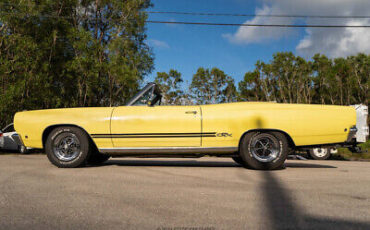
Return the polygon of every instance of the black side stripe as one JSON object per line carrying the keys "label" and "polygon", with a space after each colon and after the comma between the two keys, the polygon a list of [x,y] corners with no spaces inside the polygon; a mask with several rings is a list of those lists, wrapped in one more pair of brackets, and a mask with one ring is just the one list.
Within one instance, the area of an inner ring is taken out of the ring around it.
{"label": "black side stripe", "polygon": [[94,137],[93,135],[93,138],[185,138],[202,137],[217,137],[214,135],[203,135],[201,136],[96,136]]}
{"label": "black side stripe", "polygon": [[200,132],[198,133],[137,133],[121,134],[90,134],[93,135],[189,135],[187,134],[191,135],[194,134],[198,135],[203,134],[216,134],[216,132],[206,132],[200,133]]}
{"label": "black side stripe", "polygon": [[180,138],[199,137],[216,137],[216,132],[207,132],[205,133],[144,133],[124,134],[92,134],[90,135],[94,138]]}

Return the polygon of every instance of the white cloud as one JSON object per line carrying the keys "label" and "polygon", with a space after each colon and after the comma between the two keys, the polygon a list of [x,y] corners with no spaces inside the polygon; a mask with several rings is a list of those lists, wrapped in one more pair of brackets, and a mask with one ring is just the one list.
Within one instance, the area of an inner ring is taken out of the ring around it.
{"label": "white cloud", "polygon": [[[293,29],[285,28],[280,28],[276,27],[272,28],[262,27],[246,27],[240,26],[235,34],[223,34],[223,37],[227,38],[230,42],[234,43],[239,44],[260,43],[281,38],[290,35]],[[254,17],[253,19],[245,21],[244,24],[289,24],[294,21],[290,18],[278,18],[258,17]],[[257,8],[255,12],[257,14],[263,15],[274,14],[281,14],[281,12],[278,8],[265,5],[261,8]]]}
{"label": "white cloud", "polygon": [[166,42],[154,39],[149,39],[147,43],[150,47],[151,46],[158,48],[170,48],[170,47]]}
{"label": "white cloud", "polygon": [[[342,57],[359,53],[359,52],[366,53],[370,53],[370,30],[367,28],[346,28],[324,29],[310,29],[312,28],[306,30],[307,34],[299,43],[296,48],[298,53],[307,56],[312,56],[312,54],[319,53],[325,54],[331,57]],[[349,20],[345,25],[370,25],[370,20],[364,19],[366,20]]]}
{"label": "white cloud", "polygon": [[[316,53],[320,53],[325,54],[331,57],[348,56],[359,52],[370,53],[370,29],[366,28],[306,28],[306,34],[299,42],[296,47],[298,54],[309,57]],[[352,16],[369,14],[370,4],[369,0],[295,0],[261,0],[265,6],[256,9],[256,14],[274,14],[309,15],[343,15]],[[232,42],[238,44],[260,43],[283,38],[292,34],[292,29],[276,28],[246,27],[241,27],[233,34],[222,35]],[[257,24],[290,24],[294,23],[301,24],[318,24],[341,25],[370,25],[370,19],[363,18],[351,19],[333,19],[311,18],[305,19],[289,18],[285,19],[279,18],[272,18],[256,17],[244,23]]]}

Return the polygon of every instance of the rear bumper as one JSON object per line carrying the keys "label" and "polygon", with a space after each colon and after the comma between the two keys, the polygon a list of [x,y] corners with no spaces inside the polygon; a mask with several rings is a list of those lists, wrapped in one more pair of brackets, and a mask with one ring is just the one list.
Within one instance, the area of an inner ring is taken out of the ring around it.
{"label": "rear bumper", "polygon": [[356,134],[358,130],[356,127],[357,126],[352,126],[354,127],[351,127],[349,132],[347,138],[346,142],[356,142]]}
{"label": "rear bumper", "polygon": [[364,105],[360,104],[356,105],[351,105],[355,108],[356,112],[356,126],[357,130],[356,132],[355,139],[356,143],[362,143],[367,141],[369,136],[369,127],[367,123],[368,115],[368,107]]}

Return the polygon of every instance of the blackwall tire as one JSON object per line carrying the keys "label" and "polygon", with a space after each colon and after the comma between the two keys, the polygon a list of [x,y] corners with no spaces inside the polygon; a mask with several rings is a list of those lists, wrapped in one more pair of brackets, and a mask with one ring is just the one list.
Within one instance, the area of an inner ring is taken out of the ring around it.
{"label": "blackwall tire", "polygon": [[233,159],[235,163],[242,165],[245,165],[245,161],[244,163],[243,159],[239,156],[236,157],[232,157],[232,159]]}
{"label": "blackwall tire", "polygon": [[47,139],[45,146],[45,150],[48,158],[51,163],[60,168],[74,168],[84,166],[89,158],[91,153],[91,148],[88,136],[84,131],[76,127],[66,126],[62,126],[56,128],[52,130]]}
{"label": "blackwall tire", "polygon": [[98,165],[102,164],[107,161],[110,157],[110,155],[102,154],[97,151],[94,151],[90,156],[90,157],[87,162],[90,165]]}
{"label": "blackwall tire", "polygon": [[277,132],[251,132],[244,136],[241,142],[240,150],[240,154],[246,165],[244,165],[248,168],[259,170],[272,170],[277,169],[282,167],[287,157],[288,153],[288,143],[286,138],[284,134]]}

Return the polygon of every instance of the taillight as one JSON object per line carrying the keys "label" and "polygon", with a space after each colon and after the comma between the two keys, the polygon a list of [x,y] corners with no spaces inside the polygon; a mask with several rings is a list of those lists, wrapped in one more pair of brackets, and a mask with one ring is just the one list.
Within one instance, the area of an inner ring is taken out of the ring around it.
{"label": "taillight", "polygon": [[4,136],[3,135],[3,133],[0,133],[0,137]]}

